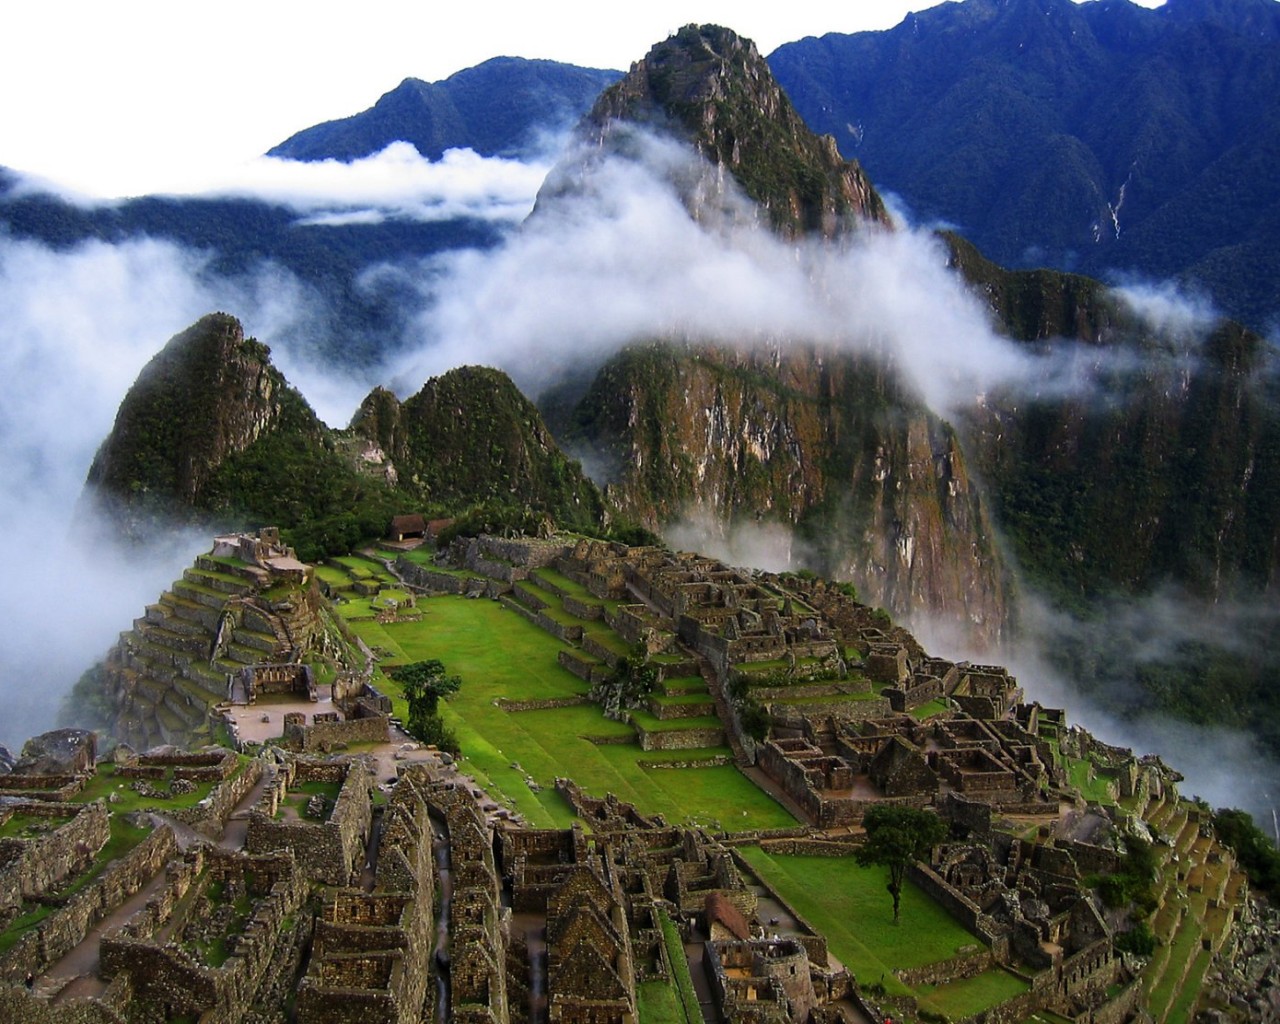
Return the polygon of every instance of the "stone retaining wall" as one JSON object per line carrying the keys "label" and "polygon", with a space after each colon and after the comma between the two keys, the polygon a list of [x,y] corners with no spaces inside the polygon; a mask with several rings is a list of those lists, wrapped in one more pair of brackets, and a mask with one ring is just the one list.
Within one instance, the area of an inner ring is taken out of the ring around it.
{"label": "stone retaining wall", "polygon": [[616,666],[620,656],[590,636],[583,635],[581,639],[582,650],[607,664],[611,669]]}
{"label": "stone retaining wall", "polygon": [[505,606],[513,610],[532,623],[565,643],[576,644],[582,639],[582,626],[569,626],[557,622],[541,612],[535,612],[507,596],[502,602]]}
{"label": "stone retaining wall", "polygon": [[241,771],[214,788],[205,798],[193,807],[167,812],[169,816],[190,826],[208,837],[216,839],[221,833],[232,812],[249,793],[261,778],[264,763],[257,758],[246,763]]}
{"label": "stone retaining wall", "polygon": [[16,985],[29,973],[39,974],[83,941],[90,930],[151,880],[178,851],[176,837],[169,825],[162,825],[128,854],[109,865],[97,881],[74,895],[67,903],[25,934],[0,960],[0,979]]}
{"label": "stone retaining wall", "polygon": [[997,939],[992,923],[975,903],[950,885],[925,864],[918,862],[908,869],[908,878],[923,890],[933,900],[939,904],[961,924],[989,944],[995,946]]}
{"label": "stone retaining wall", "polygon": [[669,730],[650,732],[637,727],[641,750],[679,750],[723,746],[726,742],[723,728]]}
{"label": "stone retaining wall", "polygon": [[474,592],[483,592],[487,582],[482,576],[465,577],[450,573],[432,570],[400,556],[394,562],[395,570],[404,581],[415,587],[437,593],[461,595]]}
{"label": "stone retaining wall", "polygon": [[557,656],[558,663],[575,676],[594,685],[607,679],[610,674],[608,667],[592,660],[588,661],[580,657],[575,656],[575,652],[568,650],[561,650]]}
{"label": "stone retaining wall", "polygon": [[604,616],[603,607],[598,604],[584,602],[571,596],[564,596],[562,600],[564,610],[572,616],[585,620],[602,620]]}
{"label": "stone retaining wall", "polygon": [[27,803],[14,808],[17,813],[51,819],[62,818],[66,821],[51,832],[27,839],[9,838],[0,840],[0,919],[6,919],[28,898],[40,896],[85,871],[110,837],[110,818],[104,802],[96,801],[84,806]]}
{"label": "stone retaining wall", "polygon": [[912,987],[923,985],[938,985],[957,980],[971,978],[988,970],[995,965],[990,949],[983,947],[972,952],[915,968],[907,968],[895,970],[894,975],[905,984]]}

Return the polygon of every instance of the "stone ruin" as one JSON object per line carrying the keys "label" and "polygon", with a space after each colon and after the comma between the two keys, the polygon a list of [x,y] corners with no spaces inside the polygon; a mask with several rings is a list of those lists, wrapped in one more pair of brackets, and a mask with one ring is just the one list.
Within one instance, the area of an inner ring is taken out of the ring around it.
{"label": "stone ruin", "polygon": [[[253,854],[289,849],[304,877],[331,885],[348,885],[359,875],[372,825],[373,777],[362,761],[348,757],[324,761],[299,755],[274,766],[262,795],[249,814],[245,848]],[[337,787],[337,795],[332,804],[301,799],[296,792],[308,783],[322,783]]]}
{"label": "stone ruin", "polygon": [[111,705],[108,725],[115,736],[138,749],[166,743],[186,745],[210,735],[210,709],[227,701],[251,703],[264,692],[311,692],[315,684],[302,660],[309,651],[327,648],[324,601],[311,568],[298,560],[292,550],[280,543],[278,530],[267,527],[255,534],[238,534],[216,537],[210,553],[202,556],[123,634],[102,663],[103,691]]}

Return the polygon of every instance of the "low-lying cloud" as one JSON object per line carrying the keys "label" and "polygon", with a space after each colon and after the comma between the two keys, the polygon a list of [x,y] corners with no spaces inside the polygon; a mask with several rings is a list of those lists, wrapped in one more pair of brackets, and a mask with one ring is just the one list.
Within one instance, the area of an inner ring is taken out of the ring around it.
{"label": "low-lying cloud", "polygon": [[[244,198],[280,206],[296,211],[302,224],[325,226],[377,223],[389,219],[433,222],[465,218],[514,224],[526,217],[550,164],[546,159],[522,160],[480,156],[469,149],[452,149],[435,162],[424,157],[408,142],[393,142],[380,152],[354,161],[298,161],[262,156],[232,168],[218,168],[211,177],[199,173],[157,194],[196,198]],[[17,192],[53,192],[71,203],[94,206],[119,201],[90,198],[43,180],[29,179],[18,183]]]}
{"label": "low-lying cloud", "polygon": [[0,588],[0,689],[7,712],[0,721],[0,743],[13,744],[51,725],[60,700],[74,682],[186,566],[209,539],[187,535],[162,539],[148,552],[118,550],[108,541],[85,542],[100,532],[76,504],[94,451],[111,429],[120,400],[147,361],[174,335],[205,314],[220,309],[239,314],[247,330],[272,345],[291,379],[302,378],[308,398],[330,403],[329,415],[348,419],[364,386],[291,357],[290,334],[307,329],[308,317],[320,318],[304,288],[286,273],[265,266],[256,275],[230,280],[209,274],[207,258],[161,242],[142,240],[114,246],[92,241],[65,253],[0,236],[0,376],[6,389],[0,412],[0,533],[5,543],[5,585]]}
{"label": "low-lying cloud", "polygon": [[[948,252],[935,233],[904,226],[894,232],[865,227],[840,244],[783,241],[763,223],[759,211],[696,155],[670,140],[640,137],[627,156],[584,156],[586,172],[556,171],[562,185],[506,243],[492,251],[447,254],[419,275],[423,306],[407,356],[387,371],[400,391],[413,389],[426,377],[470,361],[502,367],[530,394],[538,395],[568,368],[600,363],[631,342],[654,339],[685,339],[736,346],[816,345],[883,356],[939,414],[949,415],[996,391],[1036,397],[1091,393],[1137,373],[1152,373],[1152,354],[1059,341],[1050,351],[1013,342],[994,330],[990,312],[948,263]],[[1172,300],[1134,288],[1125,300],[1148,318],[1173,318]],[[689,214],[690,181],[714,182],[697,197],[699,219]]]}

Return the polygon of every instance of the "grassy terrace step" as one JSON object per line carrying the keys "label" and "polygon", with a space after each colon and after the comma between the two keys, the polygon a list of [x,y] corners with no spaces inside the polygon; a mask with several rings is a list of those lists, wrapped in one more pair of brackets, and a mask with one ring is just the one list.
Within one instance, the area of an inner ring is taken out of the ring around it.
{"label": "grassy terrace step", "polygon": [[264,651],[260,648],[233,641],[225,646],[224,651],[225,657],[231,660],[244,665],[255,665],[264,663]]}
{"label": "grassy terrace step", "polygon": [[349,556],[339,556],[329,559],[329,564],[344,569],[355,578],[375,578],[391,584],[398,582],[393,574],[381,562],[355,555]]}
{"label": "grassy terrace step", "polygon": [[802,707],[806,705],[813,705],[834,703],[878,701],[882,699],[880,694],[868,692],[843,693],[837,692],[826,694],[819,693],[790,696],[778,698],[771,698],[765,703]]}
{"label": "grassy terrace step", "polygon": [[264,654],[273,654],[280,645],[279,639],[273,634],[260,632],[242,628],[238,628],[232,634],[235,642],[245,647],[255,649]]}
{"label": "grassy terrace step", "polygon": [[520,604],[534,611],[540,611],[553,605],[554,595],[526,581],[519,581],[513,584],[513,595]]}
{"label": "grassy terrace step", "polygon": [[663,679],[659,684],[662,691],[669,696],[681,695],[704,694],[708,692],[706,681],[700,676],[683,676],[669,679]]}
{"label": "grassy terrace step", "polygon": [[181,690],[175,687],[168,692],[162,702],[163,706],[174,712],[183,722],[185,729],[190,730],[202,723],[207,716],[207,702],[201,699],[194,699]]}
{"label": "grassy terrace step", "polygon": [[722,729],[722,723],[716,715],[708,715],[686,718],[663,720],[642,709],[637,709],[629,712],[632,722],[639,728],[651,733],[664,732],[673,732],[704,729]]}
{"label": "grassy terrace step", "polygon": [[208,653],[212,638],[206,635],[176,632],[166,627],[144,619],[138,619],[133,622],[136,635],[146,639],[150,643],[195,656]]}
{"label": "grassy terrace step", "polygon": [[220,609],[224,607],[230,595],[213,589],[195,581],[184,579],[174,583],[173,588],[175,595],[188,601],[202,605],[209,608]]}
{"label": "grassy terrace step", "polygon": [[[191,653],[153,641],[141,634],[134,634],[130,642],[136,653],[161,665],[183,666],[198,658]],[[206,652],[198,657],[207,658]]]}
{"label": "grassy terrace step", "polygon": [[704,705],[711,707],[715,702],[708,692],[704,691],[700,693],[694,692],[673,694],[655,693],[651,695],[650,699],[663,706],[693,706]]}
{"label": "grassy terrace step", "polygon": [[1183,983],[1194,959],[1200,951],[1200,931],[1193,921],[1184,920],[1183,925],[1168,947],[1168,954],[1158,978],[1152,981],[1147,990],[1151,1015],[1159,1022],[1167,1019],[1170,1008],[1181,992]]}
{"label": "grassy terrace step", "polygon": [[187,568],[183,574],[184,578],[220,592],[235,596],[247,594],[254,589],[253,585],[241,577],[227,573],[211,570],[195,568]]}
{"label": "grassy terrace step", "polygon": [[186,693],[194,700],[198,700],[207,705],[223,700],[226,696],[226,687],[225,680],[204,676],[193,675],[186,677],[179,676],[174,679],[173,685]]}
{"label": "grassy terrace step", "polygon": [[164,604],[154,604],[146,606],[145,617],[147,621],[176,633],[192,636],[210,637],[209,629],[199,620],[180,616],[175,609]]}
{"label": "grassy terrace step", "polygon": [[321,564],[314,567],[317,578],[330,587],[331,590],[338,591],[349,589],[353,586],[353,580],[346,568],[327,564]]}

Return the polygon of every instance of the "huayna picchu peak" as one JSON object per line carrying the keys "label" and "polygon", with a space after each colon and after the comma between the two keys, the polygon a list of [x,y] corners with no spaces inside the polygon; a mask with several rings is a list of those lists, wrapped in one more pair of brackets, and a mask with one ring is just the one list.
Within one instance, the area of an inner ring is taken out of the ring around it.
{"label": "huayna picchu peak", "polygon": [[775,230],[794,236],[816,232],[830,236],[860,221],[888,222],[883,202],[857,164],[844,160],[831,137],[817,137],[806,127],[775,80],[755,44],[722,27],[689,25],[653,48],[622,80],[604,90],[578,131],[596,144],[607,143],[612,134],[639,125],[685,140],[712,165],[732,175],[747,196],[763,209]]}

